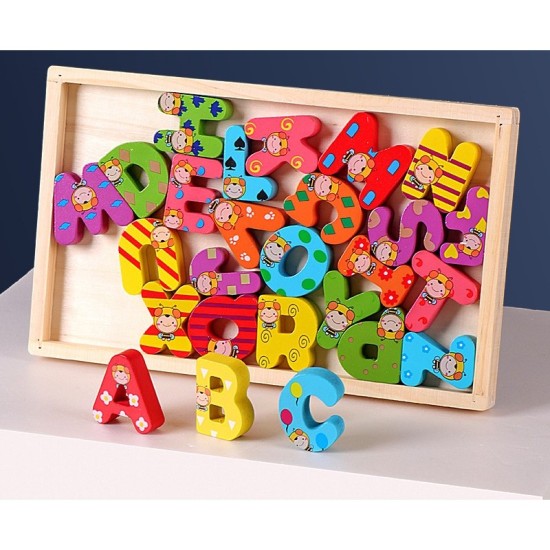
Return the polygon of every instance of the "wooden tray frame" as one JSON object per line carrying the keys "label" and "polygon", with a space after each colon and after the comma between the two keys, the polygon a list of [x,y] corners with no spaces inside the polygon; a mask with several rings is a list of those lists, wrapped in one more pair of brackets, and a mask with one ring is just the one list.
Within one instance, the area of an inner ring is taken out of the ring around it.
{"label": "wooden tray frame", "polygon": [[[519,123],[519,111],[515,108],[399,98],[326,91],[289,88],[59,67],[50,67],[47,79],[44,134],[29,345],[29,353],[47,357],[106,364],[114,353],[120,352],[121,348],[65,337],[55,327],[61,312],[56,305],[64,286],[74,285],[83,271],[66,265],[61,274],[57,268],[59,248],[52,235],[52,202],[54,176],[63,171],[80,171],[81,166],[67,166],[68,148],[87,138],[86,131],[72,137],[72,145],[66,143],[71,130],[70,110],[76,118],[74,103],[78,93],[114,93],[123,89],[129,92],[161,92],[169,90],[227,98],[242,106],[266,106],[276,110],[287,105],[287,114],[301,114],[304,110],[332,108],[335,112],[351,114],[364,109],[382,118],[386,116],[413,122],[419,117],[425,130],[431,127],[457,124],[466,133],[458,139],[476,141],[475,135],[468,135],[467,129],[483,128],[486,135],[490,130],[492,138],[482,154],[490,156],[486,170],[490,183],[491,196],[489,207],[485,260],[482,272],[482,291],[472,333],[477,337],[476,369],[472,391],[466,392],[424,386],[414,387],[374,383],[343,376],[346,393],[363,396],[484,411],[494,405],[500,344],[502,313]],[[195,360],[159,355],[145,357],[151,370],[191,374],[195,373]],[[295,373],[287,369],[265,369],[250,364],[251,382],[284,385]],[[96,307],[84,294],[80,304],[62,304],[62,309]],[[95,328],[91,320],[88,326],[79,327],[83,334],[93,334]],[[125,294],[119,287],[115,299],[140,299]],[[94,246],[104,246],[101,236],[93,237]],[[138,347],[138,336],[125,347]],[[110,230],[109,244],[115,242],[116,234]],[[333,122],[332,136],[340,129]],[[86,162],[97,162],[98,158],[88,158]],[[229,123],[242,123],[234,118]],[[266,116],[254,110],[256,116]],[[101,123],[99,112],[96,123]]]}

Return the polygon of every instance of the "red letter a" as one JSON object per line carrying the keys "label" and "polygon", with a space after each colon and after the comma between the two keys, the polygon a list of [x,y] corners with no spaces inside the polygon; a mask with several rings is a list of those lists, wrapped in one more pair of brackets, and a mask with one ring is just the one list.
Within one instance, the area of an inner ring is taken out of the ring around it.
{"label": "red letter a", "polygon": [[93,407],[94,418],[97,422],[105,424],[110,422],[119,416],[125,416],[130,418],[137,432],[146,434],[161,426],[165,420],[164,415],[156,394],[149,371],[140,352],[130,349],[112,357],[108,366]]}

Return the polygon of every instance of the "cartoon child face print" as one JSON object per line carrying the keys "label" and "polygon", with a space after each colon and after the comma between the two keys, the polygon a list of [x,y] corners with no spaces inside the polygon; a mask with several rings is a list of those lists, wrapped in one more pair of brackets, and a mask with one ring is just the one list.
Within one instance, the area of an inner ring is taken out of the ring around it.
{"label": "cartoon child face print", "polygon": [[332,300],[327,306],[326,311],[325,324],[331,334],[344,332],[352,323],[355,317],[355,315],[353,311],[342,304]]}
{"label": "cartoon child face print", "polygon": [[238,352],[238,347],[232,343],[233,342],[229,339],[225,340],[210,340],[207,347],[208,351],[231,357],[235,357]]}
{"label": "cartoon child face print", "polygon": [[227,222],[230,220],[233,213],[233,209],[230,203],[221,203],[215,210],[214,214],[217,221],[222,224]]}
{"label": "cartoon child face print", "polygon": [[155,227],[154,228],[151,233],[151,238],[153,248],[166,248],[173,245],[173,241],[170,230],[164,225],[160,224]]}
{"label": "cartoon child face print", "polygon": [[325,175],[321,175],[316,178],[313,184],[313,190],[317,197],[326,200],[330,202],[336,198],[338,192],[339,184],[330,177]]}
{"label": "cartoon child face print", "polygon": [[394,263],[397,256],[397,245],[394,243],[386,242],[382,242],[377,245],[374,249],[374,254],[376,258],[386,265],[391,265]]}
{"label": "cartoon child face print", "polygon": [[375,161],[366,153],[356,153],[352,148],[343,156],[343,161],[347,163],[348,179],[353,182],[363,182],[371,172],[375,165]]}
{"label": "cartoon child face print", "polygon": [[170,209],[166,209],[164,214],[163,221],[164,225],[168,228],[173,229],[179,229],[183,224],[183,214],[180,210]]}
{"label": "cartoon child face print", "polygon": [[431,277],[427,282],[425,286],[425,291],[428,295],[436,300],[444,299],[449,293],[449,291],[452,287],[452,283],[444,276],[439,276]]}
{"label": "cartoon child face print", "polygon": [[86,186],[79,186],[73,193],[73,198],[75,203],[84,206],[90,204],[95,195],[94,191],[90,188]]}
{"label": "cartoon child face print", "polygon": [[461,242],[458,246],[458,249],[468,255],[474,257],[478,256],[480,254],[483,244],[482,240],[478,233],[471,232],[464,234]]}
{"label": "cartoon child face print", "polygon": [[265,140],[265,150],[269,153],[274,156],[283,156],[287,154],[288,150],[288,138],[285,132],[272,132]]}
{"label": "cartoon child face print", "polygon": [[174,94],[170,92],[165,92],[160,96],[159,101],[159,106],[162,111],[167,114],[173,114],[173,112],[176,108],[176,98]]}
{"label": "cartoon child face print", "polygon": [[348,164],[348,172],[353,175],[357,175],[361,173],[367,166],[367,159],[365,155],[360,153],[354,155],[349,159]]}
{"label": "cartoon child face print", "polygon": [[289,243],[284,239],[277,234],[273,234],[264,245],[263,249],[265,256],[264,262],[270,266],[281,261],[285,253],[289,251],[291,247]]}
{"label": "cartoon child face print", "polygon": [[186,164],[179,164],[174,167],[173,174],[173,183],[185,185],[191,183],[192,170],[189,170],[190,166]]}
{"label": "cartoon child face print", "polygon": [[353,270],[359,274],[368,272],[371,266],[372,261],[370,255],[366,252],[357,255],[353,263]]}
{"label": "cartoon child face print", "polygon": [[238,203],[228,200],[215,198],[209,205],[208,210],[209,214],[211,215],[215,223],[224,230],[234,230],[237,223],[242,212],[242,208]]}
{"label": "cartoon child face print", "polygon": [[260,302],[258,305],[259,313],[259,317],[262,322],[262,327],[270,329],[276,328],[276,324],[279,318],[280,312],[280,304],[276,302]]}
{"label": "cartoon child face print", "polygon": [[444,378],[451,380],[458,380],[462,379],[464,368],[464,356],[460,353],[449,352],[440,358],[435,358],[433,366],[434,370],[439,371]]}
{"label": "cartoon child face print", "polygon": [[201,273],[197,278],[195,284],[196,289],[203,295],[212,295],[216,294],[218,290],[217,287],[218,286],[217,275],[214,271]]}
{"label": "cartoon child face print", "polygon": [[74,184],[73,186],[74,190],[71,198],[74,209],[78,212],[85,212],[97,206],[98,200],[94,190],[87,186],[86,182],[83,181],[79,184]]}
{"label": "cartoon child face print", "polygon": [[414,175],[411,179],[413,183],[418,189],[423,190],[428,186],[432,184],[443,175],[443,171],[431,157],[427,155],[423,155],[417,162],[413,171]]}
{"label": "cartoon child face print", "polygon": [[386,333],[396,333],[403,329],[403,323],[399,316],[395,314],[385,314],[380,321],[380,325]]}
{"label": "cartoon child face print", "polygon": [[398,308],[391,308],[383,312],[378,323],[377,333],[381,338],[398,341],[404,337],[405,333],[404,312]]}
{"label": "cartoon child face print", "polygon": [[241,178],[225,178],[224,181],[223,188],[226,196],[232,199],[238,199],[242,197],[245,193],[246,186],[245,184],[245,180]]}
{"label": "cartoon child face print", "polygon": [[207,411],[211,401],[211,393],[209,388],[202,386],[196,385],[196,408],[199,410]]}
{"label": "cartoon child face print", "polygon": [[417,163],[416,168],[415,166],[414,172],[416,179],[421,183],[425,185],[429,185],[433,182],[435,178],[435,174],[433,168],[427,164]]}
{"label": "cartoon child face print", "polygon": [[442,375],[447,378],[452,378],[455,373],[456,373],[457,369],[457,362],[454,356],[446,355],[440,360],[439,369]]}
{"label": "cartoon child face print", "polygon": [[130,372],[128,368],[121,365],[114,365],[112,368],[112,374],[115,381],[118,385],[126,386],[130,380]]}
{"label": "cartoon child face print", "polygon": [[164,314],[156,319],[155,325],[159,331],[165,334],[172,334],[177,330],[178,326],[178,320],[172,315]]}
{"label": "cartoon child face print", "polygon": [[193,140],[192,132],[189,128],[184,130],[179,130],[171,134],[170,140],[173,150],[180,153],[185,153],[191,151]]}
{"label": "cartoon child face print", "polygon": [[289,438],[297,448],[303,450],[307,451],[311,450],[309,438],[307,434],[301,429],[297,429],[290,434]]}
{"label": "cartoon child face print", "polygon": [[120,180],[122,173],[122,169],[120,165],[118,164],[111,163],[110,166],[106,167],[105,171],[104,172],[109,181],[113,182],[111,183],[117,182]]}
{"label": "cartoon child face print", "polygon": [[154,313],[154,324],[161,335],[173,335],[178,329],[180,324],[181,312],[175,308],[168,308],[158,307]]}

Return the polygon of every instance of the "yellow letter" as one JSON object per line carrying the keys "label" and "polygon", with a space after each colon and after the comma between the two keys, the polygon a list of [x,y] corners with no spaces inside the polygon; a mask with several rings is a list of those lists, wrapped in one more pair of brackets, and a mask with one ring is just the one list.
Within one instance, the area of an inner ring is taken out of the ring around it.
{"label": "yellow letter", "polygon": [[[321,320],[320,315],[314,304],[303,298],[289,297],[270,295],[261,295],[258,301],[258,320],[256,354],[258,365],[265,368],[271,368],[280,364],[283,357],[287,358],[288,363],[292,370],[298,371],[311,366],[315,363],[315,354],[312,348],[316,343],[316,336]],[[288,326],[288,323],[293,323],[293,327]]]}
{"label": "yellow letter", "polygon": [[254,412],[252,404],[246,395],[250,380],[248,368],[244,362],[238,359],[215,353],[208,353],[197,359],[196,384],[196,428],[199,433],[226,440],[233,440],[246,433],[252,425],[254,420]]}

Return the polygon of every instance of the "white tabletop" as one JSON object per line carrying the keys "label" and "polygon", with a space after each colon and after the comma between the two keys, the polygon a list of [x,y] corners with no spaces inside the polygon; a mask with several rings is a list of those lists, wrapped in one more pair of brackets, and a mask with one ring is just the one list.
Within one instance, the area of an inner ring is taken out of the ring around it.
{"label": "white tabletop", "polygon": [[319,415],[340,414],[346,422],[346,431],[332,448],[322,453],[303,453],[291,446],[279,425],[277,404],[280,388],[253,384],[248,392],[257,418],[251,430],[239,440],[228,442],[200,435],[194,429],[194,377],[153,372],[153,379],[167,422],[153,434],[140,436],[124,418],[107,426],[94,422],[91,411],[106,366],[34,357],[26,352],[32,279],[30,273],[0,296],[0,448],[4,450],[0,463],[0,497],[13,498],[421,498],[542,498],[550,496],[550,370],[546,364],[550,355],[550,312],[505,308],[496,407],[483,413],[346,396],[333,409],[313,408]]}

